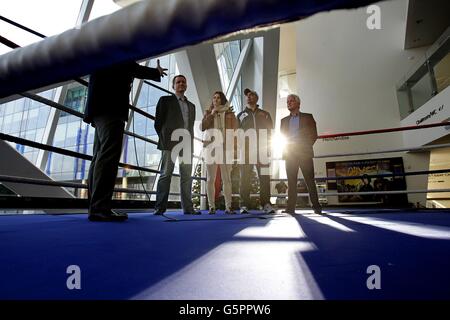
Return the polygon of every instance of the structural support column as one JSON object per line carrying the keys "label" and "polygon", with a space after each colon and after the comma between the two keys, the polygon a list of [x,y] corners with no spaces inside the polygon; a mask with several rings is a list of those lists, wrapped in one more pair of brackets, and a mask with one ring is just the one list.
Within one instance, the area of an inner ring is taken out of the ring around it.
{"label": "structural support column", "polygon": [[263,52],[262,56],[263,60],[262,85],[260,97],[263,108],[271,114],[274,124],[276,119],[276,115],[277,95],[278,91],[277,87],[278,81],[278,68],[279,54],[280,32],[279,28],[268,30],[263,38],[264,40]]}
{"label": "structural support column", "polygon": [[279,47],[280,33],[279,28],[273,28],[263,33],[261,37],[257,37],[253,39],[253,44],[242,70],[242,83],[244,88],[249,88],[256,91],[259,95],[259,99],[258,103],[262,108],[270,113],[275,123],[277,95]]}
{"label": "structural support column", "polygon": [[198,107],[200,107],[202,111],[200,115],[197,115],[197,120],[200,120],[205,107],[211,104],[213,93],[218,90],[222,90],[218,68],[213,45],[214,44],[209,43],[205,44],[200,44],[190,47],[180,52],[175,53],[177,63],[180,73],[186,76],[188,88],[186,94],[189,99]]}
{"label": "structural support column", "polygon": [[253,39],[246,39],[245,42],[240,54],[237,64],[233,73],[232,80],[231,78],[230,84],[226,91],[226,97],[230,102],[234,94],[238,81],[241,76],[242,70],[243,70],[243,66],[246,62],[249,53],[251,49],[253,43]]}
{"label": "structural support column", "polygon": [[[45,144],[52,145],[58,122],[61,112],[60,110],[51,107],[50,111],[42,140],[43,141],[37,141]],[[47,166],[49,151],[45,150],[39,150],[37,158],[36,165],[40,170],[45,171],[46,166]],[[67,91],[67,86],[57,87],[55,96],[54,101],[60,104],[63,104]]]}
{"label": "structural support column", "polygon": [[[53,141],[61,111],[54,108],[52,108],[49,114],[43,137],[41,143],[51,145]],[[84,23],[88,21],[91,11],[93,6],[94,0],[83,0],[81,5],[80,10],[76,23],[76,27],[80,26]],[[47,165],[48,157],[49,152],[44,150],[40,150],[37,157],[36,166],[44,171]],[[54,99],[54,101],[60,104],[63,104],[67,92],[68,86],[67,84],[56,89],[56,93]]]}

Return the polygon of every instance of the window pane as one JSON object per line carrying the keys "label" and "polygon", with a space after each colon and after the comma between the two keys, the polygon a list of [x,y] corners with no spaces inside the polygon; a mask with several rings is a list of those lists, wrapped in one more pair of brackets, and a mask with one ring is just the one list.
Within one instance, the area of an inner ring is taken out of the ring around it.
{"label": "window pane", "polygon": [[122,8],[111,0],[95,0],[94,3],[89,19],[89,20],[93,20],[101,16],[107,15],[112,13]]}
{"label": "window pane", "polygon": [[411,92],[414,109],[415,111],[419,108],[429,100],[432,96],[432,89],[431,85],[430,74],[426,73],[418,82],[411,87]]}
{"label": "window pane", "polygon": [[[46,36],[51,36],[65,31],[74,27],[81,7],[82,0],[66,0],[62,1],[48,0],[31,1],[29,0],[2,0],[0,3],[0,11],[3,16],[25,26]],[[5,35],[10,40],[21,46],[27,45],[34,42],[41,40],[41,38],[31,34],[19,28],[2,21],[0,21],[0,34]],[[9,51],[9,49],[1,47],[0,49]]]}
{"label": "window pane", "polygon": [[220,76],[222,86],[224,91],[228,89],[232,77],[238,61],[241,50],[239,40],[215,44],[214,43],[214,48]]}

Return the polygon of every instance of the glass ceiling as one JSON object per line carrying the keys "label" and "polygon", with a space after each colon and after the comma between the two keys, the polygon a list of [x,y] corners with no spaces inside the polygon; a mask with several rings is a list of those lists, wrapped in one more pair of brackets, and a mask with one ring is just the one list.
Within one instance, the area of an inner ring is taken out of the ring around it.
{"label": "glass ceiling", "polygon": [[[76,23],[83,0],[41,0],[37,1],[25,0],[0,0],[0,15],[8,19],[12,20],[46,36],[56,35],[74,27]],[[21,47],[41,40],[41,38],[19,28],[0,20],[0,35],[17,44]],[[109,14],[121,8],[111,0],[95,0],[89,20],[108,14]],[[2,44],[0,47],[0,55],[13,50]]]}

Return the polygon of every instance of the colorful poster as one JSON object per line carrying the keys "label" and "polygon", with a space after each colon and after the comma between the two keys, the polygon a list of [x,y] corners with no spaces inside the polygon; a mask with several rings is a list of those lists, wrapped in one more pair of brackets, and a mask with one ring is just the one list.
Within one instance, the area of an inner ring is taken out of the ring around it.
{"label": "colorful poster", "polygon": [[[328,190],[335,190],[346,193],[353,192],[361,192],[399,190],[406,190],[406,184],[404,176],[397,175],[404,172],[403,160],[400,156],[396,158],[370,159],[350,161],[330,162],[326,163],[328,177],[338,177],[363,176],[362,178],[344,179],[328,180]],[[407,203],[407,198],[405,194],[397,195],[344,195],[338,196],[339,202],[376,202],[402,204]],[[390,176],[382,177],[370,177],[376,174],[387,174]],[[333,171],[335,175],[332,175]]]}

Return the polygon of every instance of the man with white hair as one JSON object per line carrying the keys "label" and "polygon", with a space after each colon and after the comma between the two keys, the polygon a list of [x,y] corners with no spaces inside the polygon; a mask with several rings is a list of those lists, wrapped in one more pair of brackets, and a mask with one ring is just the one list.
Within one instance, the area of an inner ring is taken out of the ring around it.
{"label": "man with white hair", "polygon": [[318,196],[314,176],[314,167],[313,160],[314,154],[313,149],[313,145],[317,139],[317,130],[315,121],[312,114],[300,112],[300,106],[301,102],[299,97],[293,93],[287,96],[287,107],[291,114],[281,120],[281,132],[286,138],[287,144],[283,153],[283,158],[286,162],[286,170],[288,181],[288,203],[285,212],[290,213],[295,213],[295,207],[297,199],[297,190],[298,170],[301,169],[307,187],[314,212],[318,214],[322,214],[321,207],[318,200]]}

